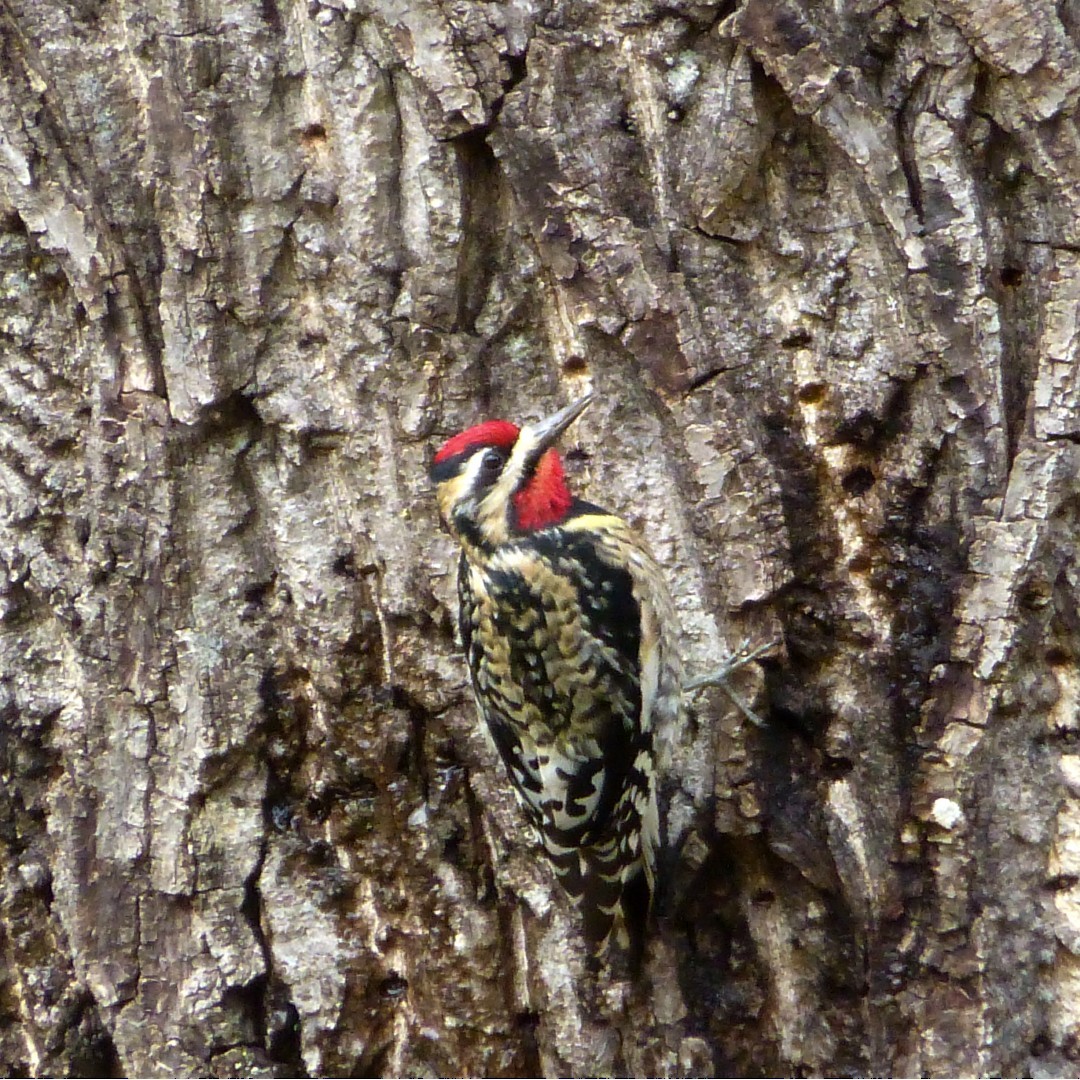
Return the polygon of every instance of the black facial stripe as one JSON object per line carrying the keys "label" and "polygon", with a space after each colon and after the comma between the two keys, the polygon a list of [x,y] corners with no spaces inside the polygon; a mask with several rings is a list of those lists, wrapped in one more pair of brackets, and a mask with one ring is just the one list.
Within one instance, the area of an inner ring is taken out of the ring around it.
{"label": "black facial stripe", "polygon": [[458,475],[470,460],[477,454],[485,455],[493,451],[500,455],[502,462],[498,470],[485,477],[485,469],[481,468],[480,477],[484,488],[491,486],[501,473],[502,467],[509,458],[509,451],[501,447],[480,444],[444,460],[432,464],[430,471],[430,477],[434,483],[439,484]]}
{"label": "black facial stripe", "polygon": [[491,546],[486,542],[478,524],[466,513],[454,515],[454,526],[462,538],[469,543],[486,550]]}
{"label": "black facial stripe", "polygon": [[521,486],[527,485],[533,478],[541,458],[542,458],[548,447],[542,448],[535,448],[526,459],[522,472]]}
{"label": "black facial stripe", "polygon": [[439,484],[456,476],[475,452],[477,447],[432,464],[430,471],[430,477],[434,483]]}

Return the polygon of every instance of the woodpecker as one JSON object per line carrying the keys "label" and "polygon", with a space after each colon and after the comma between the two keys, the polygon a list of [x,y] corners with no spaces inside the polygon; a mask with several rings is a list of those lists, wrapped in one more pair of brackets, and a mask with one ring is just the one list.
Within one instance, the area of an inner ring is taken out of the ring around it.
{"label": "woodpecker", "polygon": [[514,791],[566,891],[581,907],[584,935],[599,957],[613,940],[639,957],[653,892],[660,831],[657,797],[657,736],[679,717],[682,678],[672,604],[659,567],[643,539],[620,518],[569,493],[555,442],[593,399],[588,395],[539,422],[521,427],[501,419],[481,423],[449,439],[436,454],[430,471],[442,519],[461,547],[458,572],[459,622],[478,710],[504,763]]}

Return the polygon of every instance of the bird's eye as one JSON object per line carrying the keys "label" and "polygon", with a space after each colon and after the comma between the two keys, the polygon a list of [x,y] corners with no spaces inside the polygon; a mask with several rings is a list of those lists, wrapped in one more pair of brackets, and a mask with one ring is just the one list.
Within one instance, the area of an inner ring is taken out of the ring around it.
{"label": "bird's eye", "polygon": [[486,478],[493,479],[499,475],[506,460],[505,454],[501,451],[494,449],[489,449],[484,454],[481,464],[482,472]]}

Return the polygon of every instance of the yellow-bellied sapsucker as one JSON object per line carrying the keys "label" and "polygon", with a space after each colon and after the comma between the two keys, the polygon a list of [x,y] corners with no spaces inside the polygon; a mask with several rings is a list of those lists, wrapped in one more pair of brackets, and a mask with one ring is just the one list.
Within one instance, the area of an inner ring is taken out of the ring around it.
{"label": "yellow-bellied sapsucker", "polygon": [[462,548],[458,578],[460,626],[478,707],[503,760],[516,793],[569,895],[580,903],[586,936],[599,954],[613,934],[622,946],[639,950],[652,895],[658,843],[656,733],[676,720],[680,706],[681,676],[672,605],[659,569],[643,540],[621,519],[568,493],[555,441],[592,400],[587,396],[538,423],[520,428],[506,421],[487,421],[449,439],[436,454],[431,470],[442,518]]}

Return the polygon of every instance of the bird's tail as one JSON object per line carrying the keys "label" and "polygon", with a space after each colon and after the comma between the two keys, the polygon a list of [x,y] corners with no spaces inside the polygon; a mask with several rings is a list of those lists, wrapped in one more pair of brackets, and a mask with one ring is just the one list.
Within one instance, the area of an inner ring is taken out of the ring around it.
{"label": "bird's tail", "polygon": [[632,970],[639,966],[643,952],[653,890],[651,868],[641,854],[628,852],[618,836],[606,841],[557,853],[549,852],[561,883],[582,914],[583,931],[592,951],[599,957],[613,946],[629,957]]}

